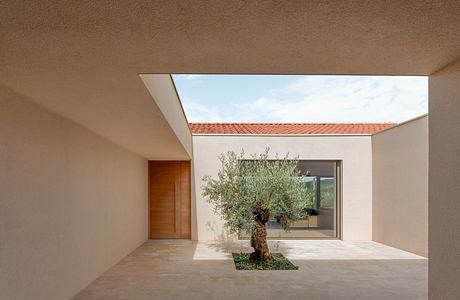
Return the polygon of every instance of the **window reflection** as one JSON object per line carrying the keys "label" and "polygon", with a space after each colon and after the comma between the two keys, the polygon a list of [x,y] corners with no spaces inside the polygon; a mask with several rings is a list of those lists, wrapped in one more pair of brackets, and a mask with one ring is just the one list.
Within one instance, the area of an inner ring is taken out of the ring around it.
{"label": "window reflection", "polygon": [[280,224],[276,219],[268,223],[268,228],[267,233],[269,238],[336,238],[337,236],[337,178],[337,163],[328,161],[299,161],[298,167],[301,172],[303,181],[304,181],[309,191],[305,197],[306,203],[311,203],[306,212],[307,216],[303,219],[291,224],[289,232],[285,232]]}

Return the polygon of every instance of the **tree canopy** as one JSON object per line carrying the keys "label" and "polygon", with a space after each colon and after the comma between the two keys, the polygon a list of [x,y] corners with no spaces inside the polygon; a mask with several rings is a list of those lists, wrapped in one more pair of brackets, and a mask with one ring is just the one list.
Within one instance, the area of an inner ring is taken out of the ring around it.
{"label": "tree canopy", "polygon": [[216,179],[209,176],[204,176],[203,196],[207,197],[207,201],[213,205],[215,212],[221,215],[229,232],[234,234],[253,233],[257,220],[257,211],[263,210],[269,213],[269,220],[275,219],[281,223],[284,229],[288,230],[291,223],[306,216],[307,209],[313,206],[312,190],[307,188],[297,167],[297,159],[289,159],[287,155],[281,159],[277,156],[273,159],[269,159],[269,148],[263,153],[250,155],[250,159],[245,159],[244,150],[239,155],[232,151],[220,156],[221,166]]}

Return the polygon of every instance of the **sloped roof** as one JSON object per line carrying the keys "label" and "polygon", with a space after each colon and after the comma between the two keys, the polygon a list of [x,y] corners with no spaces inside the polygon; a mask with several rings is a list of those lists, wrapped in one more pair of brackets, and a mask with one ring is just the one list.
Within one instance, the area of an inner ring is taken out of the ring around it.
{"label": "sloped roof", "polygon": [[193,134],[256,134],[275,134],[285,135],[294,134],[373,134],[396,125],[393,123],[189,123],[190,127]]}

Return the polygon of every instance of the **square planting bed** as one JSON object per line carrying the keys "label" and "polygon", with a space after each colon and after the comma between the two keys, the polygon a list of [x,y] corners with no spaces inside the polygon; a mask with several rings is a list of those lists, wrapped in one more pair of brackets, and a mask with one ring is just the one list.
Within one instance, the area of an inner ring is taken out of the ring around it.
{"label": "square planting bed", "polygon": [[273,260],[269,261],[252,261],[249,259],[250,253],[232,253],[236,269],[239,270],[298,270],[298,266],[296,266],[289,261],[285,256],[280,253],[272,253]]}

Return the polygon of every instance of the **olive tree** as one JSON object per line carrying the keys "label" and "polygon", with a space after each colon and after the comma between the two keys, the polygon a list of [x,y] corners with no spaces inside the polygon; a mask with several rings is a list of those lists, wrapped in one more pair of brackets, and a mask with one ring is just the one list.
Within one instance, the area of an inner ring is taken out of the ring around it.
{"label": "olive tree", "polygon": [[255,249],[250,258],[254,260],[269,260],[273,259],[268,247],[266,225],[268,221],[276,219],[282,225],[284,230],[288,231],[290,226],[293,222],[306,216],[307,208],[312,208],[311,191],[307,188],[300,175],[296,159],[288,159],[287,155],[281,159],[276,156],[274,160],[269,159],[269,148],[262,154],[258,155],[254,154],[245,160],[243,150],[239,155],[232,151],[220,156],[221,166],[216,178],[204,175],[203,196],[207,197],[207,201],[213,205],[215,212],[221,215],[229,232],[238,235],[246,233],[251,235],[251,246]]}

